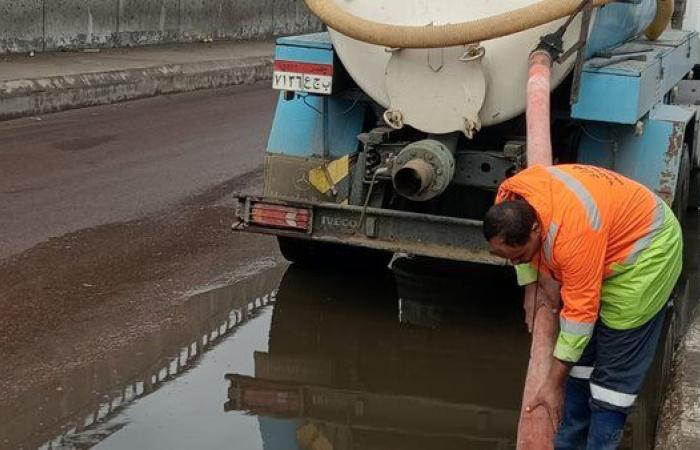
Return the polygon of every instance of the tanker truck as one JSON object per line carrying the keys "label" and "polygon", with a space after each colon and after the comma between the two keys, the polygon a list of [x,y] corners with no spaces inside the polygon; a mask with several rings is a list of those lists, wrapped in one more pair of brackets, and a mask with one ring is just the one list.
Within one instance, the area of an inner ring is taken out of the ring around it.
{"label": "tanker truck", "polygon": [[[307,5],[328,25],[327,32],[277,39],[272,87],[280,92],[264,160],[264,185],[262,196],[240,195],[236,230],[277,236],[282,254],[290,261],[326,264],[379,261],[394,253],[490,264],[504,263],[490,254],[481,233],[481,220],[501,182],[525,167],[531,157],[526,117],[528,76],[532,51],[549,54],[546,118],[554,163],[580,162],[609,168],[641,182],[670,204],[681,218],[686,208],[698,205],[700,78],[700,41],[697,30],[670,29],[673,0],[511,0],[507,2],[484,0],[306,0]],[[700,8],[698,1],[685,9]]]}

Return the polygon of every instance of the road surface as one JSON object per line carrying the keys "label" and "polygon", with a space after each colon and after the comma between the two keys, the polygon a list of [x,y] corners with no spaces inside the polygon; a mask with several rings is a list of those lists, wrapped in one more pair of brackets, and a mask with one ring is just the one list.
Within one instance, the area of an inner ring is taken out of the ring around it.
{"label": "road surface", "polygon": [[188,291],[213,284],[229,282],[281,262],[274,239],[235,235],[229,230],[234,218],[233,191],[259,191],[263,155],[277,95],[265,84],[163,97],[0,123],[0,331],[0,400],[6,405],[22,400],[22,394],[48,379],[89,364],[152,330],[174,326],[186,316],[181,304]]}
{"label": "road surface", "polygon": [[254,170],[261,165],[276,97],[266,82],[259,85],[160,98],[0,123],[0,231],[0,259],[27,249],[49,238],[98,225],[144,217],[170,207],[192,195]]}

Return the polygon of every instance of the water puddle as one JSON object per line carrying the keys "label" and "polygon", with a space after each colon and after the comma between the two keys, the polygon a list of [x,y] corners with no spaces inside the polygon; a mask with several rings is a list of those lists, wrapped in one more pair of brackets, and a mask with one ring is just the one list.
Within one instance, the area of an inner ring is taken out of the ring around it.
{"label": "water puddle", "polygon": [[[410,261],[398,266],[396,279],[390,275],[376,276],[305,269],[294,266],[269,270],[236,284],[196,295],[188,301],[191,321],[181,329],[157,332],[134,346],[27,396],[16,410],[4,413],[0,433],[5,448],[79,449],[120,449],[229,448],[257,450],[434,449],[512,449],[514,445],[522,387],[528,358],[529,338],[523,323],[519,289],[513,287],[512,273],[491,268],[423,267]],[[657,389],[649,388],[629,421],[623,449],[642,450],[652,446]]]}
{"label": "water puddle", "polygon": [[[186,326],[175,329],[159,330],[131,347],[109,355],[93,366],[79,370],[25,395],[20,403],[0,411],[0,449],[86,449],[100,443],[109,443],[116,437],[138,431],[140,425],[150,426],[150,419],[142,422],[138,414],[145,411],[147,416],[153,411],[154,417],[172,418],[175,411],[199,414],[202,420],[206,420],[206,414],[216,416],[222,411],[220,394],[225,396],[225,388],[219,393],[208,388],[225,382],[219,370],[224,372],[229,368],[252,367],[252,350],[246,355],[247,344],[264,344],[269,324],[269,306],[273,305],[284,267],[266,271],[236,284],[194,296],[186,304],[189,320]],[[184,404],[171,405],[162,399],[194,398],[190,406],[197,406],[210,391],[217,406],[203,415]],[[235,347],[230,358],[221,359],[216,356],[230,343]],[[167,444],[149,444],[132,448],[167,448]],[[177,444],[168,448],[186,448]],[[205,384],[198,385],[199,380],[206,380]]]}

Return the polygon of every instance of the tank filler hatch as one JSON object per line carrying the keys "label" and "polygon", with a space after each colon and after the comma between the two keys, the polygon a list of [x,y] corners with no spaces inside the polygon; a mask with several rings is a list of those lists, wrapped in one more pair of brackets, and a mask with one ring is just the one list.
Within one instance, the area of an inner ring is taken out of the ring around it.
{"label": "tank filler hatch", "polygon": [[441,134],[456,132],[462,132],[470,139],[481,127],[479,113],[484,103],[487,83],[481,61],[485,55],[484,48],[478,45],[463,47],[456,47],[441,49],[390,49],[391,55],[386,71],[386,89],[391,104],[384,118],[391,127],[400,128],[405,124],[426,132]]}

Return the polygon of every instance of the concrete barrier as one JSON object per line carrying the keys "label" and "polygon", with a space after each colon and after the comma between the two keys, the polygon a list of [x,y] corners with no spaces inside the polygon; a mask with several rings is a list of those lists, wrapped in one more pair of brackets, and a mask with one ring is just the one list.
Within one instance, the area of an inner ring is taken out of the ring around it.
{"label": "concrete barrier", "polygon": [[122,46],[138,46],[160,42],[173,42],[179,40],[180,30],[180,0],[162,0],[158,1],[148,0],[120,0],[117,17],[120,23],[117,28],[118,44]]}
{"label": "concrete barrier", "polygon": [[143,98],[252,83],[272,79],[272,54],[269,56],[235,57],[174,64],[166,64],[158,66],[54,76],[45,78],[25,79],[0,82],[0,121],[32,115],[38,115],[78,108],[108,104]]}
{"label": "concrete barrier", "polygon": [[302,0],[25,0],[20,1],[0,2],[0,53],[137,46],[166,42],[190,42],[209,38],[223,40],[253,39],[281,35],[320,31],[322,27],[320,21],[309,12]]}
{"label": "concrete barrier", "polygon": [[41,50],[43,47],[43,6],[44,0],[28,0],[21,2],[0,2],[0,53],[29,51],[32,50]]}
{"label": "concrete barrier", "polygon": [[115,33],[117,26],[116,2],[112,0],[44,0],[44,46],[45,50],[87,48],[103,48],[115,46]]}

